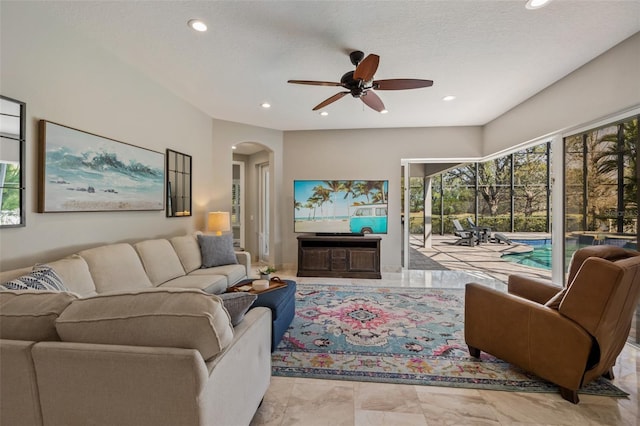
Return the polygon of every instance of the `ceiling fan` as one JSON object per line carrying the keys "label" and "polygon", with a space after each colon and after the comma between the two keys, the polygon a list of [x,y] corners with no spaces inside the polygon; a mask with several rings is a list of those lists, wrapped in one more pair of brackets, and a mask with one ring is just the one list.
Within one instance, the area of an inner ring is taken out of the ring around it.
{"label": "ceiling fan", "polygon": [[313,111],[319,110],[349,94],[355,98],[359,98],[365,104],[371,108],[379,112],[385,111],[385,106],[374,90],[399,90],[412,89],[433,86],[433,80],[411,79],[397,79],[373,80],[374,75],[378,67],[380,59],[378,55],[370,54],[365,58],[363,51],[354,51],[349,54],[352,64],[356,66],[355,71],[350,71],[344,74],[339,82],[334,82],[303,80],[288,80],[288,83],[323,86],[336,86],[345,88],[347,91],[340,92],[328,98],[313,108]]}

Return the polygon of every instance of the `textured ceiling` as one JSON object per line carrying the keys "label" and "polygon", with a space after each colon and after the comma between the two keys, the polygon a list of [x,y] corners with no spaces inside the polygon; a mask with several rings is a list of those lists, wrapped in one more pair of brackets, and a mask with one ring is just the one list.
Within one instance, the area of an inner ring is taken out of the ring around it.
{"label": "textured ceiling", "polygon": [[[525,10],[525,0],[423,1],[75,1],[48,1],[38,4],[38,13],[61,22],[103,47],[212,117],[281,130],[286,130],[482,125],[487,123],[640,30],[640,1],[555,0],[542,10]],[[433,79],[433,88],[378,92],[390,113],[382,115],[366,107],[360,100],[347,96],[325,108],[329,115],[324,118],[311,109],[342,88],[287,84],[288,79],[338,81],[345,72],[353,69],[347,54],[354,49],[377,54],[382,58],[375,79],[406,78]],[[194,17],[205,21],[210,29],[205,33],[195,33],[185,23]],[[441,101],[448,93],[458,97],[452,102]],[[259,106],[265,100],[273,105],[268,111]]]}

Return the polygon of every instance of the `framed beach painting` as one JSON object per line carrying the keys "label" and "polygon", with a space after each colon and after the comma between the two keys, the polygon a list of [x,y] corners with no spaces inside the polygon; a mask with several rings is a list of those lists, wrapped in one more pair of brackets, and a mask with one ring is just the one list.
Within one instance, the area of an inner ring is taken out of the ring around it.
{"label": "framed beach painting", "polygon": [[164,154],[75,129],[45,120],[39,122],[40,154],[38,212],[49,212],[129,211],[136,210],[164,210]]}

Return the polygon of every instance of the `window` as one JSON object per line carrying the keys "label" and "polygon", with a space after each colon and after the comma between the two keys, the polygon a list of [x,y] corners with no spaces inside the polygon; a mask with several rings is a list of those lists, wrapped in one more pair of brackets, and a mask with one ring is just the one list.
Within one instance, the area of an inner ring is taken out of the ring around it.
{"label": "window", "polygon": [[[638,182],[640,178],[638,170],[638,116],[630,118],[582,133],[564,137],[565,195],[564,219],[565,223],[565,272],[573,252],[582,247],[601,244],[613,245],[638,251],[638,199]],[[638,311],[636,310],[629,338],[631,342],[640,343],[640,333],[638,333]]]}
{"label": "window", "polygon": [[637,250],[638,228],[638,118],[634,117],[626,120],[576,135],[569,136],[564,139],[565,159],[565,256],[567,260],[580,247],[596,244],[608,244]]}
{"label": "window", "polygon": [[550,143],[545,143],[523,149],[517,152],[481,163],[472,163],[460,166],[432,178],[432,218],[433,230],[442,233],[453,233],[452,219],[463,220],[468,217],[480,226],[486,226],[497,232],[549,232],[550,228],[550,162]]}

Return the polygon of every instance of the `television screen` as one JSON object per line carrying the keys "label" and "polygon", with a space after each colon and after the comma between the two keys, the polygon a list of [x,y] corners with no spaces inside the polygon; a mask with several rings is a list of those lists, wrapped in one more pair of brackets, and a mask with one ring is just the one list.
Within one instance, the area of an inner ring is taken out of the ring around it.
{"label": "television screen", "polygon": [[359,234],[387,234],[387,214],[388,180],[294,180],[294,233]]}

